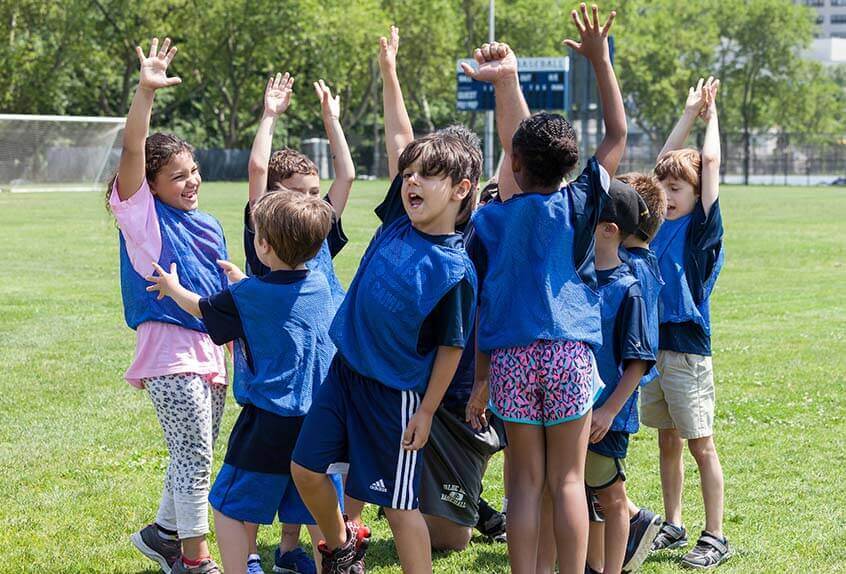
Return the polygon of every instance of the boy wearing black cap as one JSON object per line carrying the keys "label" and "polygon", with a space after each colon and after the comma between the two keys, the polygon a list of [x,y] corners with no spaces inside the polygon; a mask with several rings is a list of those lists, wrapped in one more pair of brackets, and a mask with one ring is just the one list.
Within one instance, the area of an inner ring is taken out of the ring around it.
{"label": "boy wearing black cap", "polygon": [[623,241],[637,230],[642,219],[650,215],[645,202],[631,187],[614,179],[609,190],[609,197],[595,231],[595,262],[601,302],[602,344],[595,352],[598,369],[605,386],[594,406],[585,471],[586,486],[595,493],[604,512],[604,559],[602,564],[587,564],[593,570],[610,574],[620,574],[625,558],[630,519],[625,485],[626,471],[625,461],[630,433],[638,430],[637,388],[644,374],[653,366],[655,359],[648,332],[645,304],[639,283],[628,266],[620,258],[618,252]]}

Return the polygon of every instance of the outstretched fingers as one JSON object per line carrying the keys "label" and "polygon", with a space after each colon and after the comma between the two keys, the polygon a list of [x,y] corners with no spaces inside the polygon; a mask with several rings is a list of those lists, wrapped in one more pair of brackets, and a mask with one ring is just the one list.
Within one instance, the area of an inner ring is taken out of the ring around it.
{"label": "outstretched fingers", "polygon": [[611,11],[607,20],[605,24],[602,29],[602,36],[608,36],[612,27],[617,14],[616,11]]}

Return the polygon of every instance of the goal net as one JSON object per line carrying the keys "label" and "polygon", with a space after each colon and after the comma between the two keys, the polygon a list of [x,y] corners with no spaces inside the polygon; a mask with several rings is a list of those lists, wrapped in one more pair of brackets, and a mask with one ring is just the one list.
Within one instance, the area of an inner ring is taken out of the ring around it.
{"label": "goal net", "polygon": [[26,192],[31,191],[91,191],[101,188],[119,159],[119,150],[114,147],[125,122],[123,118],[63,116],[19,115],[0,114],[0,191]]}

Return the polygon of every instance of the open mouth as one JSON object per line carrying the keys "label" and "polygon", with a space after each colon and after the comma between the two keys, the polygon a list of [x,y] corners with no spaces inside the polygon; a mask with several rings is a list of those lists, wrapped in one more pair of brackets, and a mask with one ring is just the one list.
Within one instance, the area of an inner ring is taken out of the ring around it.
{"label": "open mouth", "polygon": [[423,202],[423,197],[413,192],[408,192],[408,203],[411,208],[415,209],[421,206]]}
{"label": "open mouth", "polygon": [[186,191],[181,194],[181,196],[184,200],[192,202],[196,200],[197,198],[197,192],[196,190],[192,190],[190,191]]}

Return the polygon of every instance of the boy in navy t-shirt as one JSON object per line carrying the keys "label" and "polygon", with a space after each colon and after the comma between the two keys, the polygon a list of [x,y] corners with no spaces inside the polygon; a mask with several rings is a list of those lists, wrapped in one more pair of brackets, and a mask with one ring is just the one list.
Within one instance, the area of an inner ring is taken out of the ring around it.
{"label": "boy in navy t-shirt", "polygon": [[472,182],[478,180],[477,150],[468,150],[461,140],[449,134],[437,133],[416,140],[404,149],[397,164],[402,180],[401,205],[387,205],[379,213],[383,225],[371,242],[329,332],[339,351],[306,421],[293,456],[293,474],[299,490],[327,539],[320,547],[326,566],[340,572],[362,569],[368,532],[357,524],[345,522],[325,472],[335,462],[351,463],[345,487],[349,497],[383,506],[394,536],[403,571],[431,571],[431,551],[427,526],[417,508],[421,466],[418,453],[428,439],[433,416],[455,372],[474,318],[476,295],[475,269],[464,251],[462,235],[455,233],[456,221],[473,209]]}
{"label": "boy in navy t-shirt", "polygon": [[[209,501],[214,510],[217,536],[226,572],[246,572],[249,547],[255,536],[254,524],[271,524],[276,514],[282,523],[315,524],[294,486],[290,473],[291,455],[305,416],[320,385],[327,373],[336,350],[328,334],[335,309],[333,292],[324,274],[308,270],[306,264],[322,246],[333,219],[331,206],[317,198],[287,191],[265,195],[254,205],[253,216],[256,230],[255,251],[270,271],[261,278],[245,278],[214,295],[204,299],[180,286],[175,267],[169,274],[160,269],[150,289],[173,298],[186,311],[200,318],[217,345],[235,341],[233,392],[242,409],[232,431],[224,463],[209,494]],[[342,497],[340,475],[330,477],[338,499]],[[315,546],[322,535],[316,527],[310,527]],[[230,266],[230,276],[238,272]]]}
{"label": "boy in navy t-shirt", "polygon": [[[720,139],[715,99],[719,82],[711,79],[690,90],[684,113],[665,144],[655,169],[656,177],[667,194],[667,218],[650,245],[656,253],[664,283],[659,302],[659,353],[657,363],[659,378],[643,389],[641,412],[644,424],[658,429],[663,496],[666,520],[653,545],[656,550],[686,546],[687,538],[681,515],[683,472],[683,448],[685,439],[699,469],[705,512],[705,526],[694,548],[682,560],[683,565],[704,569],[720,564],[730,556],[730,549],[722,530],[724,485],[722,469],[713,438],[714,428],[715,392],[711,354],[711,333],[709,299],[723,263],[723,229],[719,200]],[[681,148],[697,118],[701,116],[707,124],[702,150]]]}

